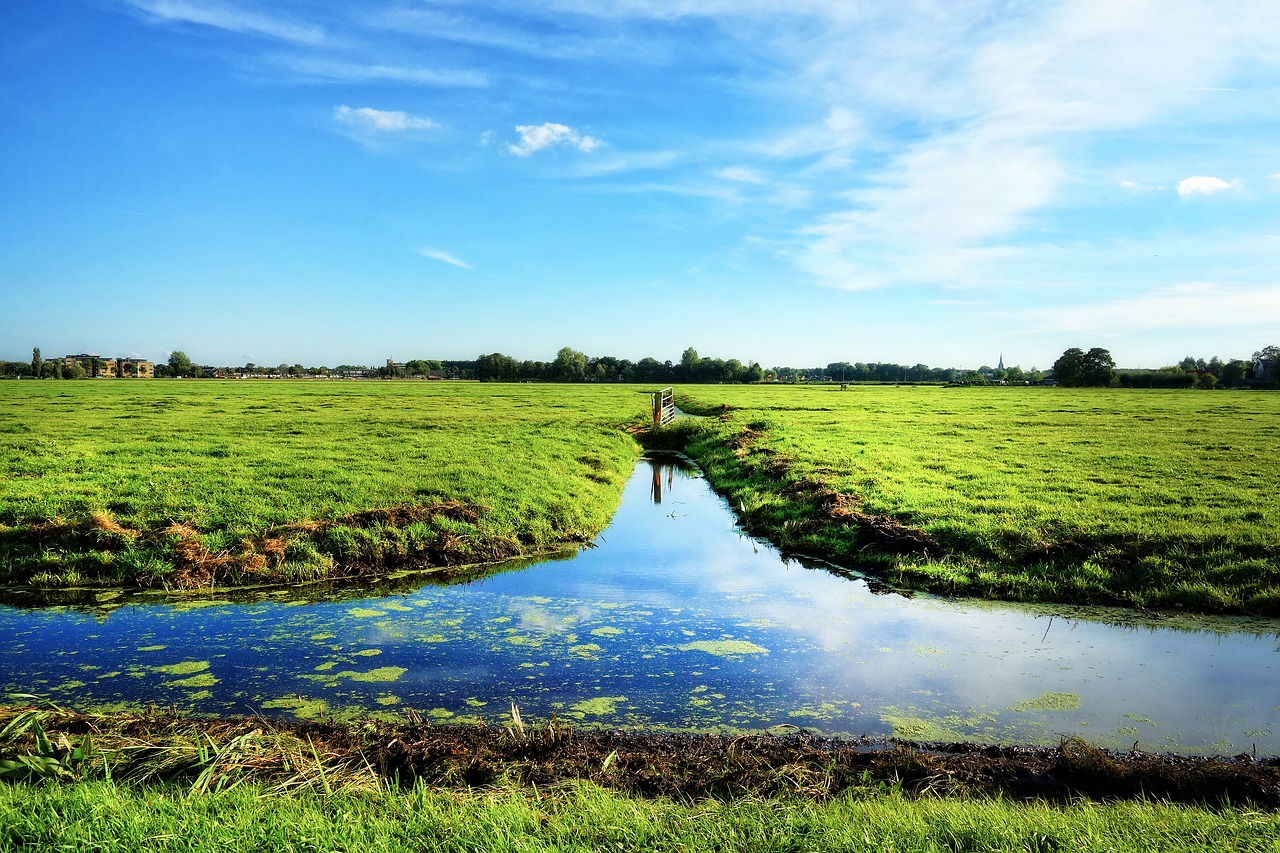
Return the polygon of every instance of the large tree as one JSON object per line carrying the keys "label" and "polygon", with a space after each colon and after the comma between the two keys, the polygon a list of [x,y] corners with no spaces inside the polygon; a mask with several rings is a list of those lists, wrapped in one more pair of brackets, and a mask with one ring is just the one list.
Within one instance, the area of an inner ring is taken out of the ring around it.
{"label": "large tree", "polygon": [[552,373],[555,379],[562,381],[569,381],[573,382],[582,381],[586,378],[587,358],[584,354],[566,346],[559,351],[552,367]]}
{"label": "large tree", "polygon": [[33,377],[39,379],[42,375],[42,370],[43,362],[40,347],[34,347],[32,354],[31,365]]}
{"label": "large tree", "polygon": [[174,351],[169,354],[168,361],[170,376],[189,376],[193,375],[194,366],[188,357],[181,351]]}
{"label": "large tree", "polygon": [[1254,372],[1254,379],[1267,383],[1280,382],[1280,346],[1271,345],[1264,348],[1253,354]]}
{"label": "large tree", "polygon": [[1065,351],[1053,366],[1054,377],[1060,385],[1071,387],[1094,386],[1108,386],[1115,375],[1115,364],[1108,350],[1096,347],[1086,352],[1074,347]]}

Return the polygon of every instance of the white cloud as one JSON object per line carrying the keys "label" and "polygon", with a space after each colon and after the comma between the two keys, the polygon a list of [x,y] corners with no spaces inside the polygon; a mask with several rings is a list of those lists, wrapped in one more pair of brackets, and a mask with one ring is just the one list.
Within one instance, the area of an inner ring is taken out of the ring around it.
{"label": "white cloud", "polygon": [[1129,180],[1123,180],[1118,183],[1121,188],[1135,192],[1151,192],[1164,190],[1166,187],[1162,185],[1154,185],[1144,184]]}
{"label": "white cloud", "polygon": [[364,131],[394,133],[418,130],[428,130],[438,128],[438,124],[432,120],[401,111],[387,111],[368,107],[354,108],[345,105],[341,105],[334,108],[334,119],[342,123]]}
{"label": "white cloud", "polygon": [[516,126],[516,130],[520,137],[520,142],[507,145],[508,152],[524,158],[537,151],[554,146],[567,146],[586,153],[592,152],[604,145],[600,140],[592,136],[580,134],[569,127],[561,124],[548,122],[541,125]]}
{"label": "white cloud", "polygon": [[323,28],[290,22],[282,19],[241,9],[231,4],[212,0],[127,0],[135,7],[154,17],[167,21],[176,21],[203,25],[235,32],[269,37],[286,41],[304,44],[318,44],[324,41],[325,35]]}
{"label": "white cloud", "polygon": [[1248,288],[1221,284],[1200,282],[1175,285],[1117,299],[1009,314],[1034,330],[1127,334],[1164,329],[1188,329],[1243,328],[1270,325],[1268,318],[1280,316],[1280,285]]}
{"label": "white cloud", "polygon": [[464,269],[471,270],[472,268],[469,264],[453,255],[442,250],[430,248],[418,248],[417,253],[425,257],[432,259]]}
{"label": "white cloud", "polygon": [[307,80],[341,83],[364,83],[385,82],[412,85],[480,88],[489,85],[485,75],[471,71],[443,70],[410,66],[383,64],[367,64],[310,57],[284,56],[275,58],[276,64]]}
{"label": "white cloud", "polygon": [[1238,179],[1228,181],[1212,176],[1192,176],[1179,181],[1177,188],[1178,195],[1185,198],[1197,195],[1210,195],[1238,187],[1243,183]]}
{"label": "white cloud", "polygon": [[731,166],[719,170],[714,173],[716,177],[732,182],[759,185],[765,183],[765,177],[760,171],[746,166]]}

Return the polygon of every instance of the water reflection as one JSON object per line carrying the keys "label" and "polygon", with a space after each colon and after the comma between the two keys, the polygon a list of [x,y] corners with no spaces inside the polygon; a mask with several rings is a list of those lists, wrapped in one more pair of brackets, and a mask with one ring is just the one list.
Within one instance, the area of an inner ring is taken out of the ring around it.
{"label": "water reflection", "polygon": [[770,546],[742,535],[725,503],[676,458],[654,458],[638,466],[615,519],[595,547],[566,560],[478,578],[454,587],[393,588],[359,599],[209,603],[198,608],[127,603],[103,619],[66,609],[0,610],[0,685],[73,703],[157,700],[200,712],[315,715],[351,709],[396,712],[408,705],[436,720],[499,719],[513,699],[531,716],[559,715],[591,724],[707,729],[758,729],[785,723],[827,732],[1011,742],[1048,742],[1071,732],[1111,745],[1202,752],[1276,752],[1280,697],[1280,655],[1275,654],[1277,622],[1199,619],[1185,631],[1126,612],[1023,607],[878,593],[859,580],[783,558]]}

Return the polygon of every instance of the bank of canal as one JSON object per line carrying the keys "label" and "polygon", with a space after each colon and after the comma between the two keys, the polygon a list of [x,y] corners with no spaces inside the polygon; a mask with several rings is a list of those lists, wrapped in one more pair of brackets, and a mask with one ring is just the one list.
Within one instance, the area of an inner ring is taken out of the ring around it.
{"label": "bank of canal", "polygon": [[1280,621],[1206,618],[1177,624],[1118,611],[1023,606],[898,595],[852,577],[784,558],[772,546],[742,535],[728,506],[691,470],[672,458],[642,460],[609,527],[591,550],[451,587],[425,586],[404,594],[312,603],[301,601],[137,603],[106,610],[0,608],[0,684],[8,692],[34,693],[74,707],[153,702],[200,714],[297,716],[418,713],[436,721],[503,721],[513,700],[531,718],[557,716],[600,726],[733,732],[795,726],[830,734],[888,734],[913,739],[1047,744],[1074,733],[1101,745],[1190,753],[1280,753]]}

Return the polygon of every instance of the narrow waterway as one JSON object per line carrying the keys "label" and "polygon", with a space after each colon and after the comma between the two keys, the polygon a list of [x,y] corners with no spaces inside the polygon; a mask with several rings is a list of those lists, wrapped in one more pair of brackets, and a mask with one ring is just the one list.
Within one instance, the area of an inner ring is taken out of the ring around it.
{"label": "narrow waterway", "polygon": [[1280,753],[1280,622],[1219,619],[1156,622],[1121,611],[1034,608],[878,592],[863,581],[785,559],[772,547],[741,534],[727,505],[691,470],[671,458],[641,461],[612,523],[594,547],[565,560],[549,561],[449,587],[424,586],[403,595],[317,602],[130,604],[106,612],[0,607],[0,687],[78,707],[153,702],[197,713],[302,716],[417,712],[432,720],[504,722],[513,700],[527,718],[559,717],[593,725],[730,731],[794,726],[831,734],[892,734],[907,738],[1046,744],[1072,733],[1104,745],[1195,753]]}

